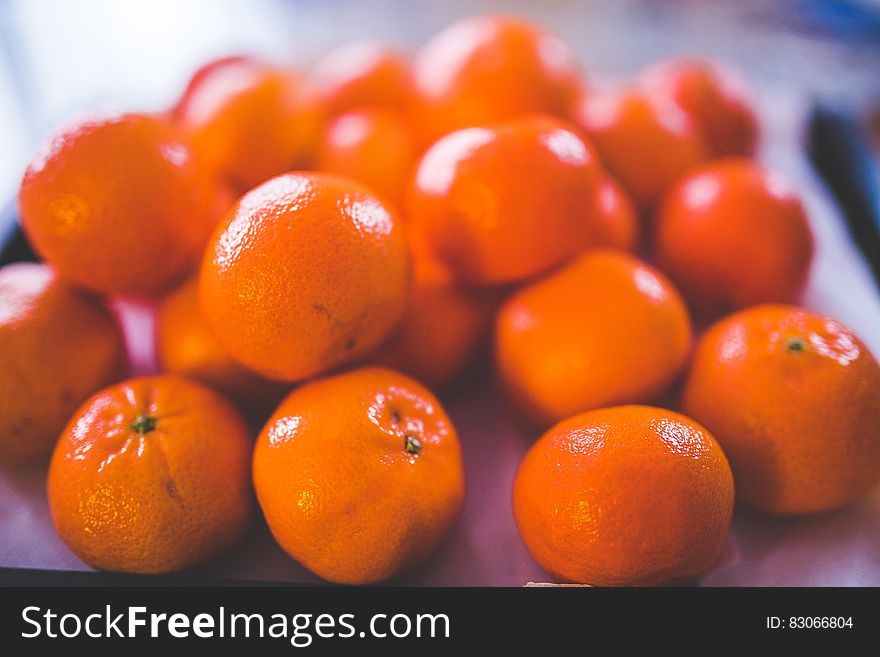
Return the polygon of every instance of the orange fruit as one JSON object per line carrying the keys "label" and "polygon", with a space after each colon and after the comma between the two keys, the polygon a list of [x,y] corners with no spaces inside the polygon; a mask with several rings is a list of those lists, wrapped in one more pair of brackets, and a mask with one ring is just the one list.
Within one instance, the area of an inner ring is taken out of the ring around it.
{"label": "orange fruit", "polygon": [[681,288],[687,298],[701,314],[711,315],[764,302],[790,302],[796,300],[806,282],[813,254],[813,239],[804,209],[796,192],[782,176],[748,160],[732,159],[715,162],[697,170],[678,183],[665,199],[656,221],[655,251],[659,264]]}
{"label": "orange fruit", "polygon": [[605,174],[600,179],[595,200],[596,208],[590,216],[592,224],[587,231],[592,248],[613,248],[633,252],[638,248],[640,240],[640,224],[637,210],[632,200],[627,193],[611,175]]}
{"label": "orange fruit", "polygon": [[738,501],[768,512],[784,514],[817,512],[835,508],[863,496],[880,481],[880,366],[865,345],[848,328],[823,315],[790,306],[765,304],[738,312],[718,322],[700,339],[682,396],[682,408],[710,429],[724,448],[734,472]]}
{"label": "orange fruit", "polygon": [[197,73],[174,113],[175,120],[203,161],[224,178],[239,194],[275,175],[283,173],[300,164],[308,134],[314,124],[299,102],[299,78],[295,73],[246,58],[238,58],[219,65],[210,63],[201,73]]}
{"label": "orange fruit", "polygon": [[519,410],[542,427],[583,411],[611,405],[654,402],[668,391],[685,365],[690,349],[691,327],[687,310],[676,289],[660,272],[629,254],[611,249],[586,252],[560,270],[517,291],[504,303],[497,317],[495,339],[496,361],[501,381]]}
{"label": "orange fruit", "polygon": [[50,466],[48,478],[48,501],[53,522],[60,537],[86,563],[103,570],[142,573],[163,573],[193,566],[229,548],[242,536],[253,509],[249,477],[251,440],[241,417],[229,402],[209,389],[181,377],[159,376],[132,379],[98,392],[76,412],[59,439]]}
{"label": "orange fruit", "polygon": [[166,119],[130,113],[119,117],[83,120],[58,130],[39,148],[24,174],[18,197],[22,227],[37,252],[56,269],[62,277],[91,290],[102,293],[152,295],[161,292],[173,279],[194,265],[223,210],[224,196],[207,170],[197,160]]}
{"label": "orange fruit", "polygon": [[419,152],[413,132],[407,120],[399,114],[385,110],[358,110],[337,115],[327,125],[319,146],[316,164],[317,169],[350,177],[366,184],[399,208],[403,207],[406,192]]}
{"label": "orange fruit", "polygon": [[649,208],[654,206],[668,187],[684,174],[708,159],[708,153],[698,126],[692,118],[665,96],[634,88],[591,93],[583,98],[575,110],[575,118],[584,129],[610,172],[620,181],[642,207]]}
{"label": "orange fruit", "polygon": [[512,119],[522,114],[540,112],[566,116],[580,89],[580,67],[574,54],[564,42],[540,27],[513,17],[485,15],[466,18],[447,27],[427,43],[416,55],[413,68],[419,111],[426,137],[434,139],[454,130]]}
{"label": "orange fruit", "polygon": [[162,299],[157,307],[156,320],[156,353],[163,371],[188,377],[221,392],[247,408],[266,412],[261,422],[289,390],[287,386],[266,379],[249,370],[229,356],[220,344],[207,322],[200,308],[198,290],[198,277],[192,276]]}
{"label": "orange fruit", "polygon": [[398,217],[358,182],[328,174],[294,172],[275,177],[244,195],[221,222],[207,248],[200,275],[200,300],[210,327],[228,354],[249,368],[268,378],[291,381],[305,378],[368,355],[390,334],[403,314],[408,294],[409,264],[404,236]]}
{"label": "orange fruit", "polygon": [[78,293],[62,283],[50,268],[44,265],[20,263],[0,268],[0,406],[0,463],[19,463],[47,458],[68,418],[89,395],[122,376],[125,366],[125,349],[119,328],[113,315],[95,300]]}
{"label": "orange fruit", "polygon": [[371,359],[372,363],[400,371],[415,378],[432,389],[445,387],[461,375],[472,360],[489,324],[493,302],[486,295],[464,288],[456,282],[450,270],[429,254],[423,245],[412,245],[418,238],[410,236],[410,252],[413,268],[413,276],[406,310],[398,328]]}
{"label": "orange fruit", "polygon": [[310,382],[290,393],[258,436],[253,462],[253,477],[258,500],[274,538],[291,556],[320,577],[339,583],[362,584],[387,580],[422,562],[447,534],[462,508],[465,484],[459,444],[455,430],[437,399],[417,382],[393,371],[377,368],[366,368]]}
{"label": "orange fruit", "polygon": [[413,81],[407,57],[392,45],[374,41],[361,40],[345,44],[327,54],[319,60],[304,79],[302,92],[306,103],[314,107],[327,118],[337,114],[362,109],[378,109],[406,111],[411,108],[413,100]]}
{"label": "orange fruit", "polygon": [[658,585],[689,580],[707,571],[718,558],[729,531],[734,499],[733,477],[724,453],[707,430],[683,415],[666,410],[642,406],[627,406],[594,410],[568,419],[548,430],[530,450],[520,464],[513,486],[513,508],[517,527],[533,558],[553,576],[564,581],[604,586]]}
{"label": "orange fruit", "polygon": [[533,115],[488,128],[468,128],[448,135],[436,142],[424,155],[418,164],[408,200],[408,220],[422,231],[439,259],[451,267],[457,277],[471,284],[494,284],[519,281],[549,269],[575,253],[588,238],[589,218],[595,210],[595,196],[599,178],[599,165],[592,151],[567,122],[545,115]]}
{"label": "orange fruit", "polygon": [[759,135],[759,124],[755,106],[754,95],[743,75],[730,65],[715,61],[692,58],[674,58],[654,64],[641,74],[640,80],[644,85],[661,94],[666,94],[696,121],[713,157],[751,156],[756,148]]}

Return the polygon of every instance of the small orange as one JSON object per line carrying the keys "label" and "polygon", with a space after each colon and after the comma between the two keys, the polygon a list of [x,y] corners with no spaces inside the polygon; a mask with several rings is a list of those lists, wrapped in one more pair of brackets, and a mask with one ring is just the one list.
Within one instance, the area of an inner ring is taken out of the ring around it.
{"label": "small orange", "polygon": [[218,227],[206,251],[200,275],[200,302],[211,329],[232,357],[263,376],[279,380],[299,380],[368,355],[391,333],[404,313],[409,287],[408,251],[399,218],[358,182],[329,174],[293,172],[273,178],[241,197]]}
{"label": "small orange", "polygon": [[98,392],[75,413],[57,443],[48,474],[48,501],[55,528],[62,540],[86,563],[103,570],[142,573],[162,573],[190,567],[226,550],[243,535],[253,508],[249,474],[251,441],[243,421],[231,403],[207,388],[176,376],[134,378]]}
{"label": "small orange", "polygon": [[519,410],[542,427],[582,411],[618,404],[655,402],[670,389],[685,365],[690,350],[691,326],[687,310],[676,289],[661,273],[629,254],[613,250],[598,250],[586,252],[560,270],[517,291],[503,305],[497,317],[495,341],[496,360],[501,380]]}
{"label": "small orange", "polygon": [[603,174],[598,187],[595,201],[597,208],[590,216],[592,224],[586,232],[592,248],[613,248],[633,252],[638,248],[640,241],[640,223],[637,210],[632,200],[627,193],[611,175]]}
{"label": "small orange", "polygon": [[667,95],[695,119],[713,157],[752,156],[758,143],[759,126],[753,93],[743,75],[730,65],[715,61],[692,58],[676,58],[655,63],[639,76],[641,83],[659,93]]}
{"label": "small orange", "polygon": [[707,426],[718,439],[729,459],[735,476],[738,501],[765,511],[784,514],[817,512],[835,508],[863,496],[880,481],[880,366],[865,345],[847,328],[828,317],[795,307],[767,304],[743,310],[718,322],[700,339],[682,397],[683,410]]}
{"label": "small orange", "polygon": [[384,581],[411,568],[429,556],[452,526],[462,508],[465,484],[457,433],[435,396],[410,378],[381,368],[365,368],[307,383],[290,394],[259,434],[254,454],[253,477],[258,499],[275,540],[295,559],[316,574],[334,582],[360,584]]}
{"label": "small orange", "polygon": [[370,360],[373,363],[406,373],[433,389],[445,387],[461,375],[473,358],[490,320],[493,303],[487,295],[464,288],[456,282],[450,270],[429,254],[423,245],[413,245],[419,240],[409,231],[413,278],[406,310],[398,328]]}
{"label": "small orange", "polygon": [[449,265],[459,279],[476,284],[495,284],[519,281],[549,269],[575,253],[586,241],[590,215],[595,212],[595,196],[600,174],[596,156],[568,122],[546,115],[533,115],[485,128],[470,128],[451,133],[437,142],[425,153],[417,167],[408,202],[408,219],[422,231],[439,259]]}
{"label": "small orange", "polygon": [[88,396],[122,376],[125,368],[125,345],[116,320],[98,301],[80,294],[63,284],[48,266],[22,263],[3,267],[0,271],[0,463],[19,463],[47,458],[68,418]]}
{"label": "small orange", "polygon": [[575,110],[575,118],[585,130],[609,170],[626,188],[642,208],[652,208],[669,186],[681,176],[708,159],[708,153],[698,126],[692,118],[665,96],[636,88],[591,93],[583,98]]}
{"label": "small orange", "polygon": [[406,191],[415,166],[419,151],[413,131],[407,120],[401,114],[385,110],[359,110],[340,114],[331,120],[326,127],[319,145],[316,166],[319,170],[347,176],[366,184],[399,208],[403,207]]}
{"label": "small orange", "polygon": [[467,18],[453,24],[439,33],[418,52],[413,65],[420,115],[426,136],[433,140],[454,130],[512,119],[522,114],[540,112],[566,116],[580,89],[580,68],[575,55],[563,41],[538,26],[513,17],[485,15]]}
{"label": "small orange", "polygon": [[671,411],[643,406],[625,406],[592,411],[570,418],[547,431],[525,456],[518,470],[513,487],[513,508],[518,530],[535,560],[553,576],[564,581],[604,586],[659,585],[690,580],[708,570],[718,558],[729,531],[734,501],[733,477],[724,453],[707,430],[687,417]]}
{"label": "small orange", "polygon": [[322,57],[304,79],[302,93],[305,103],[315,107],[318,112],[327,117],[354,110],[367,109],[381,109],[405,112],[412,108],[414,90],[410,65],[406,56],[393,46],[375,41],[354,41],[341,46]]}
{"label": "small orange", "polygon": [[655,250],[659,264],[681,288],[684,294],[700,314],[715,315],[763,302],[791,302],[797,299],[806,282],[813,254],[813,238],[803,206],[795,190],[780,174],[745,159],[731,159],[714,162],[695,171],[677,184],[666,197],[656,221]]}
{"label": "small orange", "polygon": [[175,121],[187,137],[200,158],[225,179],[237,192],[241,193],[277,174],[281,174],[300,164],[307,136],[314,124],[299,103],[299,78],[295,73],[247,58],[234,58],[222,64],[210,64],[197,73],[174,112]]}
{"label": "small orange", "polygon": [[118,117],[83,120],[58,130],[39,148],[24,174],[18,197],[22,226],[33,247],[62,277],[99,293],[150,295],[159,294],[173,279],[195,265],[214,226],[226,208],[220,206],[224,199],[214,179],[164,118],[129,113]]}
{"label": "small orange", "polygon": [[198,295],[198,277],[191,276],[180,286],[173,290],[159,302],[156,317],[156,352],[160,365],[165,372],[186,376],[223,393],[247,408],[267,413],[260,418],[261,424],[289,390],[287,386],[266,379],[249,370],[230,357],[217,340],[201,311]]}

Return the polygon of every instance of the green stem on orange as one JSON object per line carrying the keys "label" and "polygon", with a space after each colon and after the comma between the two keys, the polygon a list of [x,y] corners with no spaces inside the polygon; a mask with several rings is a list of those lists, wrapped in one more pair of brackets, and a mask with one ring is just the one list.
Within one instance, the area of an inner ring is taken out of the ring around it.
{"label": "green stem on orange", "polygon": [[418,455],[422,449],[422,443],[416,436],[412,435],[405,435],[405,443],[404,445],[405,451],[414,455]]}
{"label": "green stem on orange", "polygon": [[156,429],[157,421],[155,417],[148,415],[137,415],[134,421],[129,426],[129,428],[137,432],[141,435],[145,435]]}

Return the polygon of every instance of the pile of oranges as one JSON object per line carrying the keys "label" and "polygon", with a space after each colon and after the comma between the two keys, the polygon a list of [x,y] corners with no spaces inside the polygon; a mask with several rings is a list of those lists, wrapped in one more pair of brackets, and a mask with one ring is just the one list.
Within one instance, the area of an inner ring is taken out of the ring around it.
{"label": "pile of oranges", "polygon": [[[512,17],[482,16],[462,20],[439,33],[411,58],[381,43],[354,43],[330,53],[303,75],[243,56],[217,60],[200,69],[167,113],[94,117],[62,127],[41,146],[25,172],[18,199],[23,230],[45,264],[16,264],[0,270],[0,458],[11,465],[50,457],[48,499],[54,525],[64,542],[92,567],[153,574],[187,568],[219,554],[240,540],[258,506],[279,546],[316,574],[335,583],[377,583],[419,566],[448,534],[464,504],[465,480],[458,434],[434,393],[450,389],[492,340],[497,379],[515,414],[540,437],[524,458],[513,484],[512,506],[521,537],[536,561],[558,580],[599,585],[662,584],[693,579],[714,565],[728,535],[734,501],[778,515],[830,510],[864,495],[880,478],[880,366],[857,336],[834,320],[796,306],[813,258],[813,237],[796,189],[753,159],[760,132],[751,91],[734,70],[697,58],[662,62],[612,90],[590,87],[569,47],[545,29]],[[126,380],[125,343],[103,300],[120,295],[157,299],[156,349],[164,374]]]}

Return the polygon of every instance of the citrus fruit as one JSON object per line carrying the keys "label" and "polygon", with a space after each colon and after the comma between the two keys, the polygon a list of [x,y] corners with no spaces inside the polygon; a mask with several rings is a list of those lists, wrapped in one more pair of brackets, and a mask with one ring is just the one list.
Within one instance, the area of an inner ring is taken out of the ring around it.
{"label": "citrus fruit", "polygon": [[577,121],[584,129],[608,169],[631,194],[641,207],[650,209],[659,201],[662,195],[677,179],[708,159],[708,153],[697,123],[677,105],[665,96],[635,88],[591,92],[577,106],[574,114]]}
{"label": "citrus fruit", "polygon": [[102,570],[141,573],[163,573],[193,566],[227,549],[241,537],[249,521],[253,506],[249,475],[251,442],[242,418],[229,402],[209,389],[181,377],[161,376],[132,379],[98,392],[76,412],[59,438],[50,466],[48,478],[48,501],[53,522],[60,537],[85,563]]}
{"label": "citrus fruit", "polygon": [[261,424],[289,390],[287,386],[261,377],[234,360],[222,347],[204,317],[199,303],[198,278],[191,276],[159,301],[156,314],[156,353],[163,372],[185,376],[219,391],[250,410],[267,413],[260,418]]}
{"label": "citrus fruit", "polygon": [[445,387],[461,375],[473,359],[488,326],[493,305],[492,299],[485,294],[465,288],[456,282],[450,270],[434,258],[423,244],[414,244],[418,239],[409,231],[410,250],[413,274],[408,303],[399,326],[369,362],[408,374],[432,389]]}
{"label": "citrus fruit", "polygon": [[497,316],[495,339],[496,361],[501,381],[519,411],[542,427],[579,412],[611,405],[655,402],[668,391],[685,365],[690,350],[691,328],[688,312],[677,290],[660,272],[629,254],[614,250],[594,250],[581,255],[561,269],[516,291],[503,305]]}
{"label": "citrus fruit", "polygon": [[796,300],[805,285],[813,254],[813,239],[804,208],[796,191],[780,174],[745,159],[731,159],[714,162],[693,172],[678,183],[665,199],[655,224],[655,249],[658,263],[678,285],[697,311],[706,315],[720,315],[728,311],[764,302],[791,302]]}
{"label": "citrus fruit", "polygon": [[544,112],[566,117],[580,87],[580,68],[572,51],[556,36],[533,24],[513,17],[485,15],[466,18],[447,27],[423,46],[414,59],[413,67],[419,112],[425,134],[434,139],[454,130],[511,119],[525,113]]}
{"label": "citrus fruit", "polygon": [[472,284],[498,284],[522,280],[546,270],[574,254],[585,241],[599,178],[599,165],[594,154],[568,122],[545,115],[532,115],[491,127],[463,129],[445,136],[428,149],[417,166],[408,201],[408,220],[421,230],[439,259],[451,267],[457,277]]}
{"label": "citrus fruit", "polygon": [[328,123],[318,148],[317,168],[322,171],[348,176],[365,184],[377,192],[381,197],[390,201],[398,208],[403,208],[406,192],[419,152],[413,131],[407,120],[401,114],[385,110],[359,110],[339,114]]}
{"label": "citrus fruit", "polygon": [[667,95],[696,120],[710,152],[715,157],[752,156],[757,145],[759,133],[759,125],[753,93],[743,75],[730,65],[715,61],[695,58],[676,58],[659,62],[651,66],[639,76],[641,82],[658,93]]}
{"label": "citrus fruit", "polygon": [[209,235],[226,208],[217,183],[165,119],[148,115],[129,114],[115,117],[82,120],[56,131],[38,150],[24,173],[18,198],[22,227],[35,250],[64,278],[96,292],[141,295],[156,295],[197,262]]}
{"label": "citrus fruit", "polygon": [[51,269],[44,265],[22,263],[0,267],[0,411],[0,463],[18,463],[48,458],[59,435],[69,417],[88,396],[122,376],[125,368],[125,346],[116,320],[98,301],[73,290],[61,282]]}
{"label": "citrus fruit", "polygon": [[308,132],[314,124],[299,103],[299,77],[293,72],[248,58],[235,58],[220,64],[209,64],[205,70],[197,73],[174,112],[176,122],[202,160],[225,179],[240,194],[273,176],[283,173],[301,164]]}
{"label": "citrus fruit", "polygon": [[724,453],[707,430],[683,415],[662,409],[640,406],[624,406],[590,411],[565,420],[547,431],[531,448],[519,466],[513,488],[513,508],[518,530],[534,559],[553,576],[564,581],[604,586],[658,585],[690,580],[708,570],[718,558],[729,531],[734,499],[733,477]]}
{"label": "citrus fruit", "polygon": [[306,102],[326,117],[354,110],[377,109],[404,111],[411,109],[413,100],[413,81],[407,57],[395,47],[381,42],[365,40],[359,40],[342,45],[320,58],[306,76],[303,82],[303,96]]}
{"label": "citrus fruit", "polygon": [[768,512],[786,514],[826,511],[857,499],[880,481],[880,366],[865,345],[848,328],[826,316],[791,306],[766,304],[743,310],[719,321],[700,339],[682,396],[682,409],[712,431],[730,460],[736,483],[738,501]]}
{"label": "citrus fruit", "polygon": [[244,195],[221,222],[207,248],[200,276],[200,300],[210,327],[230,356],[267,378],[293,381],[311,376],[368,355],[390,334],[403,314],[408,294],[409,267],[406,243],[398,217],[358,182],[328,174],[294,172],[273,178]]}
{"label": "citrus fruit", "polygon": [[462,508],[465,484],[459,444],[455,430],[437,399],[418,383],[401,374],[378,368],[366,368],[309,382],[291,393],[282,403],[259,436],[254,453],[253,474],[258,500],[274,538],[291,556],[320,577],[339,583],[362,584],[386,580],[422,562],[446,535]]}
{"label": "citrus fruit", "polygon": [[586,232],[591,248],[613,248],[633,252],[638,248],[640,240],[640,221],[636,207],[629,195],[610,174],[604,174],[600,179],[595,200],[596,208],[589,218],[592,224]]}

